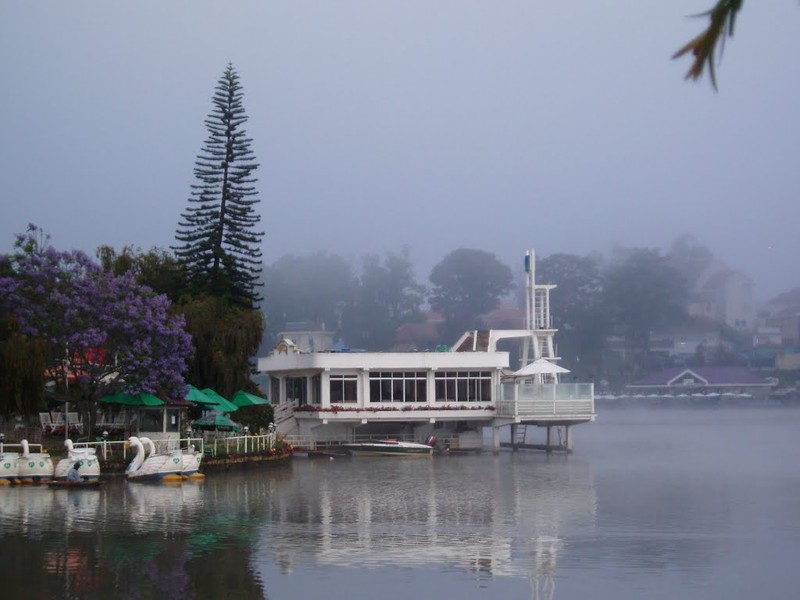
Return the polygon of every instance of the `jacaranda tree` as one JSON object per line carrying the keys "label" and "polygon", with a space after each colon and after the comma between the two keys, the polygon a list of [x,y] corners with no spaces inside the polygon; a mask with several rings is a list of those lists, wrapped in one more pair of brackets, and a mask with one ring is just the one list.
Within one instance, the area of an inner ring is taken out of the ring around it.
{"label": "jacaranda tree", "polygon": [[59,387],[78,403],[85,420],[93,430],[97,398],[105,394],[121,391],[136,393],[143,391],[172,398],[182,398],[185,390],[184,374],[192,351],[191,337],[185,332],[183,316],[171,314],[169,299],[137,283],[131,273],[118,275],[102,270],[91,258],[79,251],[59,252],[51,246],[41,246],[35,235],[39,230],[32,225],[27,234],[17,236],[15,254],[0,257],[10,275],[0,277],[0,310],[12,320],[19,331],[30,338],[44,340],[49,346],[48,366]]}
{"label": "jacaranda tree", "polygon": [[255,160],[243,125],[248,120],[242,102],[243,94],[238,75],[230,63],[219,81],[212,102],[214,107],[205,122],[209,135],[196,161],[194,173],[198,183],[193,185],[188,207],[184,213],[176,231],[176,240],[182,244],[172,248],[185,267],[195,295],[205,294],[217,297],[229,297],[234,303],[251,309],[260,299],[256,289],[261,271],[261,252],[259,245],[264,234],[256,229],[260,221],[260,214],[254,209],[258,202],[254,173],[258,166]]}

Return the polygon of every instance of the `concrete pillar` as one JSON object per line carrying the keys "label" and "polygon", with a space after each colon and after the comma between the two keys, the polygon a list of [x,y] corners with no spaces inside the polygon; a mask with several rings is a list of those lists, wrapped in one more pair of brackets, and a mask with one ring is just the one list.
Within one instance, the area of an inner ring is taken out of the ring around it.
{"label": "concrete pillar", "polygon": [[495,454],[499,453],[500,447],[500,443],[499,426],[492,426],[492,450]]}
{"label": "concrete pillar", "polygon": [[551,426],[547,424],[546,429],[546,439],[545,450],[548,454],[552,451],[551,442]]}
{"label": "concrete pillar", "polygon": [[573,450],[572,424],[565,427],[565,443],[566,451],[570,454]]}
{"label": "concrete pillar", "polygon": [[518,424],[512,423],[510,426],[511,443],[512,451],[516,452],[518,450],[517,441],[517,436]]}

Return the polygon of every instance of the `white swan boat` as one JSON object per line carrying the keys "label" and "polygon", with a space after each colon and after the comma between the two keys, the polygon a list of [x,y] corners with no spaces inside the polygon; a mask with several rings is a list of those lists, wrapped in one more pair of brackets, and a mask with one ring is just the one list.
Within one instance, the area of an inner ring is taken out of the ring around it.
{"label": "white swan boat", "polygon": [[[128,440],[131,446],[136,450],[136,454],[126,469],[127,478],[131,480],[158,480],[166,482],[182,481],[183,463],[181,450],[165,454],[156,453],[154,443],[149,438],[132,436]],[[145,452],[145,445],[148,445],[149,455]]]}
{"label": "white swan boat", "polygon": [[200,465],[204,454],[195,449],[194,446],[190,446],[182,450],[182,474],[184,478],[198,479],[203,478],[204,474],[199,472]]}
{"label": "white swan boat", "polygon": [[54,473],[54,465],[48,452],[30,452],[29,444],[26,439],[22,439],[20,443],[22,447],[22,453],[18,460],[18,472],[17,477],[20,482],[25,483],[34,483],[52,480]]}
{"label": "white swan boat", "polygon": [[392,439],[378,440],[366,442],[343,444],[341,447],[357,456],[410,456],[417,457],[432,456],[434,448],[432,445],[414,442],[405,442]]}
{"label": "white swan boat", "polygon": [[96,454],[96,448],[75,448],[71,439],[66,439],[64,444],[67,449],[68,456],[60,460],[56,465],[54,475],[55,479],[59,481],[66,480],[67,474],[71,467],[77,462],[81,463],[78,472],[82,480],[95,480],[99,479],[101,470],[99,460]]}
{"label": "white swan boat", "polygon": [[19,469],[18,465],[20,454],[17,452],[10,452],[3,450],[0,453],[0,485],[5,485],[18,482],[17,480]]}

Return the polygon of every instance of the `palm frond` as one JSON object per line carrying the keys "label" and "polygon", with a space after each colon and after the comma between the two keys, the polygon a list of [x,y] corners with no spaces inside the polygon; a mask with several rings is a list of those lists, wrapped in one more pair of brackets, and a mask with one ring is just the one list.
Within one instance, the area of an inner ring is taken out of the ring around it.
{"label": "palm frond", "polygon": [[721,52],[724,47],[725,38],[733,35],[735,20],[737,14],[742,7],[744,0],[719,0],[711,10],[694,16],[709,17],[709,24],[707,28],[681,48],[672,56],[673,60],[691,52],[695,58],[685,78],[698,80],[702,75],[707,64],[710,79],[713,87],[717,89],[715,66],[715,50],[718,45]]}

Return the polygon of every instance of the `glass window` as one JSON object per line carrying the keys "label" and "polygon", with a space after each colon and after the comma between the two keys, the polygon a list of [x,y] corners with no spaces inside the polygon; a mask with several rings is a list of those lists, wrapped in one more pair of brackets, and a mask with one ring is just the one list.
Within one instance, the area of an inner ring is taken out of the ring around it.
{"label": "glass window", "polygon": [[330,393],[330,401],[333,404],[348,403],[356,403],[358,399],[357,396],[357,375],[353,374],[351,375],[331,375],[329,379]]}
{"label": "glass window", "polygon": [[370,373],[370,402],[426,402],[426,375],[425,371],[409,372],[402,371],[394,372],[380,372]]}
{"label": "glass window", "polygon": [[491,393],[491,371],[468,371],[463,372],[453,371],[435,372],[436,402],[490,402],[492,398]]}

